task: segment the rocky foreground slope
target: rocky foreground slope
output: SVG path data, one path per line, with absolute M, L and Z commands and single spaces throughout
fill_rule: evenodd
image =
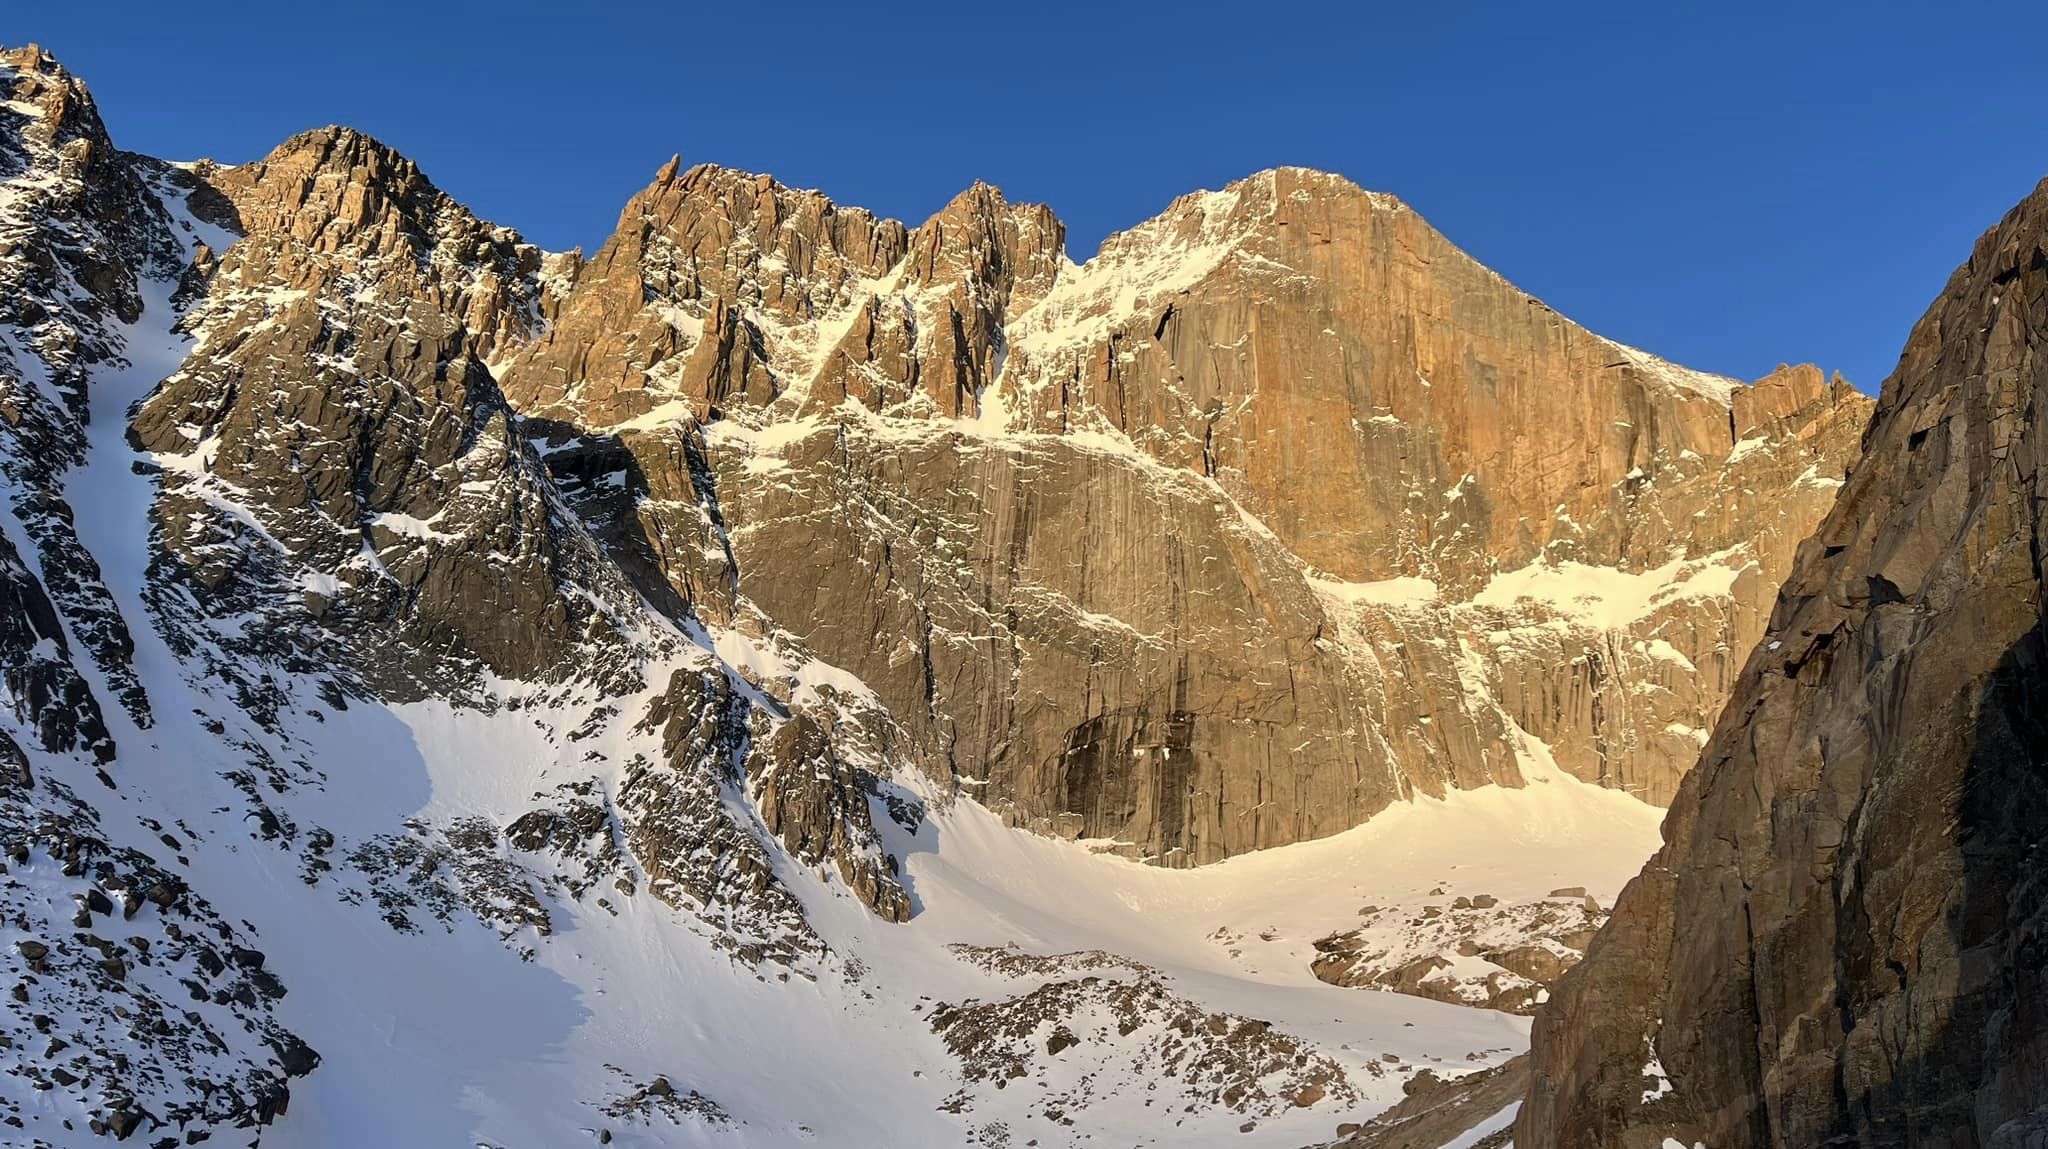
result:
M 1525 1021 L 1444 1001 L 1530 1006 L 1574 955 L 1593 907 L 1545 893 L 1629 869 L 1719 711 L 1794 553 L 1836 495 L 1870 403 L 1809 367 L 1747 385 L 1682 369 L 1585 332 L 1475 263 L 1398 202 L 1324 174 L 1284 168 L 1186 198 L 1074 265 L 1055 216 L 977 185 L 916 229 L 729 169 L 665 167 L 594 256 L 546 253 L 468 211 L 402 155 L 343 127 L 306 132 L 248 165 L 171 164 L 117 150 L 82 82 L 33 47 L 0 54 L 0 904 L 8 993 L 0 1002 L 0 1120 L 36 1145 L 111 1136 L 189 1142 L 264 1123 L 286 1144 L 843 1143 L 1297 1143 L 1394 1102 L 1417 1076 L 1497 1066 L 1522 1046 Z M 1383 956 L 1414 998 L 1359 994 L 1315 980 L 1379 984 Z M 1467 922 L 1482 897 L 1516 912 Z
M 1522 1149 L 1561 1147 L 2027 1146 L 2048 1142 L 2048 952 L 2044 950 L 2042 834 L 2048 820 L 2048 660 L 2043 634 L 2043 540 L 2048 521 L 2041 456 L 2048 438 L 2048 183 L 1984 235 L 1914 330 L 1867 433 L 1864 454 L 1834 509 L 1800 549 L 1761 646 L 1754 652 L 1698 769 L 1686 778 L 1664 829 L 1665 845 L 1621 897 L 1611 922 L 1535 1024 L 1532 1087 L 1514 1133 Z

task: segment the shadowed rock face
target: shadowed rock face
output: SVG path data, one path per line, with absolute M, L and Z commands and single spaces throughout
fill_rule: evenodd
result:
M 1532 734 L 1573 774 L 1666 802 L 1704 739 L 1797 544 L 1831 503 L 1869 401 L 1812 368 L 1785 368 L 1752 387 L 1672 366 L 1579 329 L 1462 254 L 1399 202 L 1324 174 L 1285 168 L 1180 200 L 1079 267 L 1063 258 L 1058 220 L 979 184 L 915 230 L 737 171 L 669 166 L 626 209 L 614 238 L 548 295 L 553 324 L 501 366 L 507 397 L 550 425 L 548 462 L 656 600 L 666 595 L 702 620 L 780 633 L 873 687 L 925 766 L 1033 829 L 1100 840 L 1133 855 L 1180 866 L 1338 832 L 1412 793 L 1522 780 Z M 1580 603 L 1581 582 L 1620 575 L 1612 609 Z M 1494 581 L 1560 563 L 1542 587 Z
M 391 928 L 551 935 L 558 892 L 610 914 L 644 893 L 763 979 L 860 975 L 810 921 L 811 872 L 892 923 L 920 908 L 893 850 L 920 836 L 921 806 L 891 784 L 922 767 L 936 796 L 974 795 L 1021 825 L 1178 866 L 1348 830 L 1404 796 L 1523 780 L 1550 765 L 1663 802 L 1695 759 L 1794 556 L 1839 490 L 1870 404 L 1813 368 L 1785 368 L 1749 387 L 1666 364 L 1576 327 L 1473 262 L 1398 202 L 1319 173 L 1282 169 L 1186 198 L 1075 266 L 1054 216 L 977 184 L 916 229 L 724 168 L 664 169 L 596 257 L 548 256 L 444 196 L 411 161 L 349 129 L 310 131 L 249 166 L 177 168 L 113 150 L 82 86 L 34 50 L 0 57 L 0 520 L 0 834 L 13 876 L 0 898 L 37 985 L 4 1009 L 28 1025 L 44 999 L 82 1015 L 123 992 L 149 1035 L 76 1053 L 84 1078 L 17 1040 L 0 1054 L 108 1130 L 269 1121 L 319 1057 L 272 1015 L 282 988 L 251 936 L 182 883 L 267 866 L 242 840 L 286 853 L 313 896 L 372 903 Z M 2034 249 L 1998 247 L 1911 377 L 1954 385 L 1903 425 L 1907 518 L 1805 558 L 1777 632 L 1787 682 L 1756 742 L 1819 756 L 1757 786 L 1699 782 L 1702 868 L 1634 895 L 1629 928 L 1544 1038 L 1585 1055 L 1540 1077 L 1531 1110 L 1604 1135 L 1644 1082 L 1589 1076 L 1640 1059 L 1685 1080 L 1653 1134 L 1792 1129 L 1791 1140 L 2002 1128 L 2040 1084 L 2036 972 L 2039 622 L 1992 608 L 2039 585 L 2008 544 L 2028 502 L 1977 510 L 1984 475 L 2032 472 L 2029 336 L 2039 325 Z M 1361 1099 L 1308 1046 L 1260 1021 L 1184 1002 L 1139 967 L 1069 953 L 1075 977 L 932 1009 L 933 1030 L 963 1057 L 964 1085 L 1058 1079 L 1064 1050 L 1111 1094 L 1192 1050 L 1195 1091 L 1250 1117 Z M 339 832 L 310 818 L 382 785 L 315 725 L 371 700 L 534 717 L 515 742 L 462 741 L 482 783 L 543 763 L 528 801 L 480 812 L 349 809 Z M 1529 1007 L 1584 934 L 1577 918 L 1523 939 L 1467 936 L 1498 1005 Z M 1358 1141 L 1392 1146 L 1499 1123 L 1515 1068 L 1412 1105 Z M 657 1078 L 604 1108 L 611 1116 L 716 1104 Z M 1873 799 L 1863 777 L 1888 760 L 1970 763 Z M 1955 687 L 1912 698 L 1841 668 L 1897 666 Z M 1336 936 L 1327 975 L 1381 983 L 1379 955 Z M 1065 1020 L 1114 1013 L 1137 1061 Z M 146 796 L 201 822 L 127 821 L 122 803 Z M 143 932 L 115 942 L 68 933 L 116 912 Z M 118 606 L 72 520 L 121 563 Z M 1402 956 L 1391 982 L 1430 993 L 1433 959 Z M 118 522 L 65 501 L 74 484 L 125 509 Z M 1811 910 L 1796 881 L 1820 871 L 1834 900 Z M 58 782 L 75 772 L 117 796 L 90 803 Z M 181 1012 L 181 991 L 214 1001 L 211 1020 Z
M 1474 1149 L 1509 1149 L 1512 1126 L 1501 1126 L 1501 1112 L 1515 1103 L 1528 1086 L 1528 1064 L 1526 1056 L 1519 1056 L 1499 1066 L 1443 1081 L 1428 1070 L 1404 1085 L 1404 1099 L 1370 1121 L 1352 1128 L 1340 1126 L 1338 1139 L 1327 1143 L 1322 1149 L 1437 1149 L 1454 1143 Z
M 2044 951 L 2042 836 L 2048 824 L 2048 651 L 2043 630 L 2044 449 L 2048 442 L 2048 183 L 1985 235 L 1917 326 L 1882 396 L 1853 477 L 1787 577 L 1766 638 L 1753 655 L 1699 767 L 1686 779 L 1665 826 L 1666 845 L 1626 891 L 1583 963 L 1565 978 L 1534 1029 L 1533 1086 L 1514 1140 L 1518 1146 L 1660 1146 L 1666 1137 L 1728 1149 L 1830 1145 L 1955 1147 L 2036 1145 L 2048 1130 L 2048 951 Z

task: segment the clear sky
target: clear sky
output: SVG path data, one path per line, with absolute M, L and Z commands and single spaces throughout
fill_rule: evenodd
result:
M 1174 195 L 1284 163 L 1326 168 L 1404 198 L 1472 254 L 1588 327 L 1686 364 L 1751 379 L 1782 361 L 1815 361 L 1872 390 L 1893 365 L 1909 328 L 1980 234 L 2048 172 L 2048 3 L 1490 3 L 1012 3 L 874 4 L 589 2 L 136 3 L 131 0 L 18 0 L 0 20 L 0 42 L 41 41 L 90 83 L 119 145 L 172 158 L 255 159 L 292 132 L 333 122 L 360 127 L 413 156 L 446 191 L 549 248 L 599 244 L 625 201 L 670 154 L 760 171 L 915 224 L 977 177 L 1053 207 L 1070 226 L 1070 255 L 1083 259 L 1105 235 L 1156 214 Z

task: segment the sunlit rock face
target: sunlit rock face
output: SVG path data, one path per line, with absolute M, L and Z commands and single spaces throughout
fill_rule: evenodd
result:
M 914 230 L 742 172 L 670 166 L 627 207 L 614 238 L 556 287 L 549 330 L 503 362 L 503 389 L 517 407 L 555 427 L 549 459 L 581 482 L 631 493 L 610 506 L 667 588 L 706 618 L 785 631 L 871 687 L 909 734 L 920 762 L 1028 826 L 1179 866 L 1345 830 L 1401 796 L 1519 779 L 1531 736 L 1573 774 L 1667 803 L 1715 718 L 1797 544 L 1830 505 L 1870 403 L 1811 367 L 1782 369 L 1753 386 L 1680 368 L 1585 332 L 1474 262 L 1397 201 L 1321 173 L 1286 168 L 1182 199 L 1077 266 L 1062 257 L 1057 219 L 978 185 Z

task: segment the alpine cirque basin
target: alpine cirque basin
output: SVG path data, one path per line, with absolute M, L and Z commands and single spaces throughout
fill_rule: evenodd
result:
M 1805 366 L 1747 384 L 1682 368 L 1585 331 L 1473 261 L 1400 202 L 1321 172 L 1283 168 L 1184 197 L 1075 265 L 1055 214 L 978 184 L 914 228 L 727 168 L 664 166 L 595 254 L 543 252 L 440 192 L 411 160 L 346 127 L 305 132 L 250 164 L 172 163 L 117 150 L 82 83 L 35 47 L 0 54 L 0 1111 L 7 1144 L 354 1146 L 1500 1146 L 2036 1145 L 2022 1123 L 2048 1086 L 2040 885 L 2043 782 L 2039 333 L 2048 328 L 2040 195 L 1990 235 L 1921 325 L 1879 404 Z

